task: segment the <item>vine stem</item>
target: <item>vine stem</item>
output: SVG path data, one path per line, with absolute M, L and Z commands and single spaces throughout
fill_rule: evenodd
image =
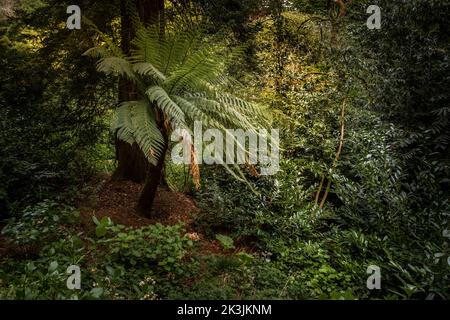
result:
M 342 151 L 344 142 L 345 132 L 345 112 L 347 99 L 347 95 L 343 101 L 341 109 L 340 122 L 340 132 L 339 145 L 333 163 L 332 168 L 335 168 L 340 158 Z M 322 209 L 325 203 L 329 193 L 331 186 L 332 181 L 329 177 L 327 186 L 323 197 L 318 208 Z M 324 176 L 319 186 L 319 188 L 316 194 L 315 203 L 318 204 L 319 199 L 322 188 L 325 181 L 325 176 Z

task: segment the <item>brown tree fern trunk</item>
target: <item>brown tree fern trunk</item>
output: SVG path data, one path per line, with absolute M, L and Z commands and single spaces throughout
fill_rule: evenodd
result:
M 145 183 L 141 192 L 138 202 L 137 207 L 137 211 L 141 214 L 145 216 L 149 216 L 157 191 L 158 187 L 161 183 L 163 179 L 164 166 L 166 155 L 169 145 L 169 128 L 166 124 L 166 120 L 164 114 L 156 107 L 156 118 L 157 124 L 161 132 L 164 139 L 164 145 L 159 159 L 156 165 L 150 164 L 146 172 Z
M 138 201 L 137 210 L 139 213 L 145 216 L 149 216 L 157 191 L 159 185 L 162 179 L 162 175 L 163 171 L 165 158 L 168 147 L 168 144 L 166 143 L 162 154 L 156 166 L 152 165 L 148 168 L 144 186 L 142 190 Z
M 137 144 L 131 145 L 116 138 L 116 158 L 118 162 L 118 166 L 113 175 L 113 179 L 118 180 L 130 180 L 138 183 L 146 181 L 147 177 L 147 172 L 151 166 Z M 164 18 L 163 14 L 164 10 L 164 0 L 135 0 L 135 6 L 138 14 L 142 22 L 146 25 L 150 23 L 158 22 L 162 24 Z M 125 1 L 121 1 L 121 49 L 126 54 L 130 53 L 131 46 L 131 42 L 136 33 L 134 26 L 127 8 L 126 9 Z M 139 99 L 135 85 L 130 81 L 126 79 L 120 79 L 119 84 L 119 102 L 130 101 Z

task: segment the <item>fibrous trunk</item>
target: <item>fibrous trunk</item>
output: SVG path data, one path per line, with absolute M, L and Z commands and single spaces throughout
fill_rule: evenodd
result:
M 140 183 L 145 182 L 144 186 L 139 199 L 138 208 L 140 212 L 147 214 L 149 213 L 155 197 L 157 188 L 161 179 L 165 155 L 167 148 L 156 166 L 149 163 L 144 154 L 136 144 L 131 145 L 116 138 L 116 156 L 118 163 L 118 167 L 113 175 L 113 179 L 122 180 L 129 180 Z M 142 23 L 146 25 L 153 23 L 160 23 L 161 35 L 164 31 L 164 0 L 134 0 L 136 11 Z M 126 6 L 126 0 L 121 0 L 121 48 L 124 54 L 129 54 L 131 47 L 131 42 L 136 33 L 135 26 L 131 17 L 134 15 L 130 11 L 130 6 Z M 140 98 L 134 83 L 126 79 L 119 80 L 119 102 L 137 100 Z
M 149 216 L 157 191 L 159 185 L 162 180 L 162 176 L 164 165 L 165 156 L 167 151 L 167 143 L 159 159 L 157 165 L 150 165 L 147 171 L 146 176 L 145 183 L 140 195 L 137 208 L 138 212 L 145 216 Z

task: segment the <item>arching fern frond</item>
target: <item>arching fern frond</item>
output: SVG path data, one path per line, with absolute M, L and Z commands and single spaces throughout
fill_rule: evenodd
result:
M 134 63 L 132 66 L 133 71 L 142 76 L 148 76 L 155 81 L 156 84 L 162 84 L 166 79 L 165 75 L 149 62 L 137 62 L 139 63 Z
M 177 104 L 172 100 L 168 94 L 162 87 L 156 86 L 151 86 L 146 92 L 148 99 L 152 102 L 156 103 L 157 107 L 163 111 L 168 117 L 171 122 L 177 122 L 181 123 L 185 122 L 185 116 L 183 112 Z
M 164 57 L 161 56 L 161 37 L 159 33 L 159 29 L 155 26 L 150 26 L 146 28 L 139 29 L 136 34 L 136 38 L 132 42 L 132 47 L 131 51 L 130 60 L 135 63 L 143 62 L 147 62 L 152 64 L 156 69 L 160 70 L 164 70 Z
M 83 55 L 86 56 L 96 59 L 106 58 L 109 57 L 113 56 L 113 53 L 109 50 L 107 46 L 103 45 L 99 45 L 101 46 L 94 47 L 87 50 Z
M 125 77 L 132 81 L 136 81 L 137 79 L 130 63 L 125 59 L 117 57 L 108 57 L 100 60 L 97 64 L 97 70 L 106 74 L 117 74 Z
M 210 118 L 201 110 L 198 107 L 187 100 L 179 96 L 173 95 L 172 98 L 182 110 L 187 117 L 189 118 L 191 126 L 195 121 L 201 121 L 203 124 L 208 125 L 212 122 Z
M 135 143 L 134 134 L 134 128 L 133 123 L 131 117 L 131 106 L 128 104 L 123 104 L 117 108 L 111 125 L 111 131 L 115 133 L 117 138 L 130 144 L 131 145 Z
M 154 115 L 147 101 L 136 101 L 131 109 L 133 126 L 134 128 L 134 138 L 145 155 L 150 162 L 156 165 L 158 160 L 162 153 L 165 143 L 166 143 L 160 130 L 156 123 Z
M 131 101 L 122 103 L 116 110 L 115 116 L 112 125 L 112 131 L 116 133 L 117 138 L 130 144 L 137 143 L 149 161 L 151 163 L 156 165 L 159 158 L 166 143 L 155 121 L 154 116 L 149 105 L 148 101 L 143 100 L 141 101 Z
M 221 69 L 221 62 L 213 58 L 211 54 L 208 51 L 204 50 L 193 55 L 187 59 L 185 63 L 176 70 L 167 78 L 166 85 L 170 93 L 178 93 L 188 88 L 195 91 L 198 84 L 209 83 L 214 80 L 219 76 Z

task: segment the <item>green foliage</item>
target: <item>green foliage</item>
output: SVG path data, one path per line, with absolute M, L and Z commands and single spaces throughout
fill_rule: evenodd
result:
M 177 225 L 169 227 L 158 224 L 134 230 L 127 230 L 122 226 L 113 226 L 108 228 L 114 235 L 100 242 L 106 244 L 111 261 L 119 261 L 126 265 L 136 266 L 136 265 L 149 267 L 156 266 L 158 271 L 166 272 L 181 273 L 180 263 L 185 254 L 187 249 L 194 243 L 186 237 L 182 235 L 182 225 Z
M 279 125 L 283 127 L 284 154 L 280 173 L 272 179 L 252 181 L 254 188 L 261 193 L 260 197 L 247 196 L 242 200 L 243 190 L 212 170 L 205 179 L 206 188 L 198 195 L 201 207 L 206 213 L 199 218 L 199 223 L 208 230 L 231 233 L 233 238 L 250 240 L 264 253 L 263 257 L 272 270 L 278 270 L 277 283 L 286 283 L 282 296 L 286 298 L 303 298 L 307 297 L 332 299 L 379 298 L 448 298 L 448 266 L 445 261 L 448 251 L 448 240 L 441 235 L 448 225 L 448 201 L 443 192 L 447 174 L 443 152 L 435 155 L 440 158 L 431 166 L 425 149 L 428 144 L 424 142 L 419 151 L 423 156 L 420 161 L 401 151 L 425 137 L 422 133 L 404 141 L 408 134 L 403 124 L 380 113 L 380 100 L 374 101 L 373 88 L 363 81 L 343 81 L 351 77 L 371 79 L 379 75 L 369 62 L 353 39 L 346 39 L 354 46 L 322 52 L 322 56 L 310 51 L 309 58 L 297 57 L 302 52 L 293 48 L 282 78 L 282 92 L 278 95 L 271 86 L 277 63 L 272 52 L 262 49 L 261 62 L 268 74 L 259 74 L 255 84 L 258 88 L 263 87 L 261 99 L 269 99 L 272 105 L 280 110 Z M 370 292 L 365 286 L 367 267 L 373 264 L 380 266 L 383 274 L 383 289 L 378 292 Z M 320 178 L 325 174 L 331 181 L 330 195 L 324 209 L 320 210 L 313 205 Z M 339 136 L 339 113 L 344 99 L 347 103 L 345 115 L 345 136 L 343 152 L 336 165 L 332 166 Z M 269 27 L 257 38 L 264 49 L 272 40 Z M 305 39 L 297 47 L 308 43 L 308 38 L 318 31 L 313 27 L 304 31 Z M 290 70 L 298 70 L 296 60 L 307 66 L 306 76 Z M 397 89 L 397 97 L 409 95 L 409 88 Z M 268 294 L 267 288 L 252 284 L 258 289 Z M 361 27 L 352 24 L 347 31 L 352 28 L 363 31 Z M 381 52 L 386 54 L 397 51 L 392 48 Z M 378 83 L 384 86 L 386 81 L 380 79 Z M 398 24 L 391 22 L 391 27 L 396 28 Z M 296 23 L 292 16 L 289 23 Z M 300 81 L 304 76 L 309 81 Z
M 450 6 L 446 1 L 376 1 L 382 8 L 382 30 L 367 30 L 365 10 L 370 1 L 353 1 L 343 19 L 336 21 L 335 4 L 329 1 L 266 1 L 258 8 L 259 1 L 196 1 L 203 10 L 205 21 L 206 33 L 179 30 L 181 25 L 168 24 L 164 38 L 155 27 L 138 29 L 130 56 L 125 57 L 111 39 L 119 36 L 117 3 L 94 2 L 85 13 L 100 26 L 95 35 L 89 27 L 69 35 L 64 28 L 54 29 L 56 12 L 63 12 L 67 3 L 49 0 L 42 6 L 23 1 L 17 19 L 0 18 L 1 91 L 0 96 L 0 215 L 12 215 L 1 233 L 13 252 L 0 258 L 0 299 L 440 299 L 449 299 L 449 244 L 448 153 L 449 25 L 447 19 Z M 93 219 L 92 229 L 81 224 L 75 209 L 54 199 L 74 200 L 79 194 L 73 180 L 85 181 L 95 170 L 111 170 L 112 152 L 103 128 L 110 117 L 106 111 L 114 105 L 117 78 L 109 75 L 119 75 L 133 82 L 137 91 L 137 100 L 122 104 L 114 113 L 113 132 L 128 144 L 136 142 L 154 164 L 164 148 L 168 134 L 175 129 L 191 129 L 195 119 L 213 127 L 255 129 L 263 115 L 259 107 L 239 99 L 238 95 L 271 107 L 274 115 L 273 126 L 282 129 L 282 170 L 274 177 L 252 177 L 239 172 L 257 192 L 249 193 L 248 188 L 215 167 L 201 167 L 202 189 L 192 192 L 201 210 L 191 227 L 201 234 L 198 245 L 191 242 L 180 224 L 173 226 L 151 225 L 137 229 L 113 224 L 111 218 Z M 179 191 L 188 191 L 187 166 L 167 164 L 168 184 Z M 66 268 L 75 264 L 82 268 L 82 290 L 68 291 Z M 382 290 L 367 290 L 367 266 L 378 265 L 382 273 Z M 227 45 L 248 44 L 245 59 L 224 58 Z M 329 195 L 321 209 L 315 201 L 321 179 L 329 182 Z M 213 41 L 217 24 L 229 24 L 222 34 L 232 39 Z M 101 45 L 86 52 L 99 59 L 97 69 L 81 54 L 96 43 Z M 221 244 L 213 254 L 205 249 L 209 241 Z M 167 12 L 172 15 L 184 5 L 174 1 Z M 232 75 L 241 77 L 246 86 L 239 86 L 230 80 Z M 338 160 L 336 154 L 342 131 L 344 144 Z M 13 250 L 26 251 L 21 256 Z M 67 186 L 71 192 L 61 193 Z
M 39 236 L 39 245 L 37 256 L 29 256 L 22 260 L 0 259 L 0 298 L 5 299 L 156 299 L 158 292 L 164 293 L 168 284 L 174 286 L 190 270 L 182 262 L 193 243 L 183 233 L 182 225 L 168 227 L 158 224 L 136 229 L 132 229 L 112 224 L 107 217 L 97 222 L 97 236 L 99 227 L 107 230 L 106 234 L 99 239 L 92 239 L 89 234 L 77 233 L 65 223 L 66 218 L 76 219 L 74 209 L 66 208 L 67 214 L 60 210 L 59 220 L 55 218 L 56 203 L 46 205 L 51 209 L 42 209 L 45 205 L 41 205 L 32 212 L 24 214 L 25 219 L 36 218 L 26 225 L 26 221 L 18 223 L 12 219 L 6 229 L 5 236 L 22 245 L 33 243 L 24 239 L 23 233 L 30 235 L 33 241 L 41 229 L 49 227 L 48 231 Z M 66 270 L 70 265 L 78 265 L 81 269 L 81 291 L 67 289 L 66 284 L 68 277 Z
M 235 248 L 233 239 L 225 235 L 218 234 L 217 233 L 216 238 L 225 249 L 231 249 Z
M 21 214 L 11 218 L 2 231 L 2 234 L 9 238 L 13 242 L 19 245 L 38 245 L 55 238 L 54 237 L 58 234 L 62 235 L 67 234 L 69 225 L 76 223 L 78 213 L 71 207 L 59 204 L 51 200 L 47 200 L 32 206 L 25 208 Z
M 79 265 L 85 261 L 86 252 L 84 250 L 82 240 L 78 235 L 65 233 L 61 234 L 57 233 L 61 228 L 55 228 L 53 237 L 42 240 L 41 244 L 45 244 L 40 251 L 37 258 L 31 260 L 15 261 L 1 261 L 0 276 L 0 297 L 3 299 L 76 299 L 81 298 L 77 293 L 71 290 L 67 289 L 66 282 L 67 278 L 66 269 L 71 265 Z M 90 294 L 83 294 L 84 298 L 90 298 Z M 56 235 L 62 238 L 58 240 L 54 240 Z
M 118 138 L 130 144 L 136 142 L 150 162 L 155 164 L 161 156 L 170 134 L 173 130 L 182 129 L 193 131 L 194 121 L 201 121 L 206 125 L 222 130 L 234 128 L 242 128 L 260 134 L 256 124 L 264 124 L 264 115 L 259 107 L 236 97 L 226 91 L 226 85 L 230 83 L 225 74 L 225 60 L 213 46 L 202 42 L 199 31 L 167 32 L 162 39 L 157 26 L 151 26 L 137 31 L 130 57 L 117 57 L 111 55 L 118 50 L 111 45 L 107 48 L 94 48 L 86 52 L 87 56 L 102 57 L 96 66 L 99 71 L 109 74 L 118 74 L 136 83 L 141 101 L 125 102 L 117 111 L 112 128 Z M 234 166 L 235 173 L 228 169 L 235 177 L 242 176 L 239 166 Z M 160 112 L 164 119 L 158 121 Z M 237 140 L 233 137 L 238 146 L 242 148 Z M 163 120 L 169 123 L 170 127 L 163 123 Z
M 93 175 L 95 147 L 100 140 L 105 129 L 105 120 L 103 117 L 114 99 L 111 90 L 105 89 L 101 95 L 93 93 L 93 88 L 100 88 L 108 81 L 95 72 L 95 68 L 88 63 L 81 54 L 91 46 L 85 40 L 88 36 L 84 31 L 68 34 L 65 28 L 56 28 L 55 15 L 60 17 L 60 13 L 66 11 L 67 4 L 51 1 L 22 1 L 16 4 L 16 14 L 0 22 L 0 60 L 3 66 L 0 72 L 0 148 L 2 152 L 0 159 L 0 219 L 3 219 L 33 203 L 52 197 L 64 187 L 70 187 L 78 183 L 83 183 Z
M 113 224 L 112 220 L 108 217 L 104 217 L 99 221 L 94 215 L 92 218 L 96 226 L 95 232 L 96 236 L 100 238 L 106 235 L 108 230 L 107 228 L 113 225 Z
M 402 190 L 409 199 L 411 207 L 419 211 L 427 209 L 438 212 L 447 207 L 445 192 L 448 188 L 449 163 L 448 150 L 449 115 L 448 110 L 450 81 L 448 76 L 450 66 L 448 62 L 449 40 L 449 26 L 446 17 L 450 12 L 450 5 L 445 1 L 411 1 L 400 4 L 394 4 L 388 1 L 380 1 L 384 13 L 383 28 L 375 34 L 363 35 L 359 29 L 356 35 L 374 62 L 366 67 L 368 73 L 376 70 L 370 87 L 376 100 L 374 107 L 383 112 L 383 117 L 396 124 L 399 136 L 394 143 L 400 160 L 403 162 L 401 178 Z
M 233 238 L 237 241 L 242 240 L 246 240 L 250 241 L 260 234 L 264 228 L 258 219 L 260 209 L 264 208 L 270 194 L 274 187 L 274 181 L 270 179 L 262 177 L 256 180 L 250 176 L 246 177 L 251 183 L 258 193 L 248 193 L 246 187 L 237 181 L 228 179 L 226 174 L 213 168 L 203 168 L 202 173 L 202 188 L 196 194 L 201 211 L 196 218 L 196 223 L 203 227 L 210 237 L 215 237 L 215 234 L 226 231 Z M 242 197 L 243 192 L 247 192 L 246 197 Z

